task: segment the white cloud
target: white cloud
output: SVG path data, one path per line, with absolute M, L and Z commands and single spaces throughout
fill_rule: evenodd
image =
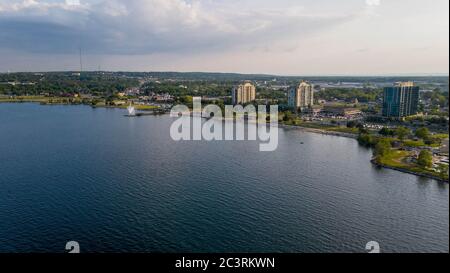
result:
M 448 71 L 448 0 L 400 0 L 385 2 L 374 0 L 315 0 L 81 0 L 79 5 L 71 5 L 65 0 L 0 0 L 0 70 L 40 70 L 77 69 L 79 46 L 88 57 L 85 62 L 90 69 L 96 69 L 100 63 L 103 69 L 209 71 L 283 73 L 296 74 L 307 73 L 390 73 L 395 71 L 404 72 L 405 66 L 409 72 Z M 396 16 L 408 5 L 408 16 Z M 426 47 L 430 49 L 418 52 L 418 47 Z
M 261 8 L 241 9 L 231 6 L 223 6 L 220 2 L 192 0 L 108 0 L 87 1 L 67 0 L 57 2 L 49 0 L 23 0 L 21 1 L 9 1 L 0 7 L 0 26 L 8 31 L 2 35 L 8 41 L 2 45 L 8 45 L 26 50 L 50 52 L 57 51 L 61 52 L 72 51 L 75 44 L 82 44 L 89 51 L 98 53 L 139 54 L 158 52 L 219 50 L 244 46 L 251 48 L 263 43 L 270 44 L 278 43 L 283 40 L 298 39 L 322 29 L 331 27 L 352 19 L 352 14 L 334 14 L 313 13 L 300 6 L 280 6 L 276 8 L 265 9 Z M 47 46 L 39 42 L 47 40 Z M 22 37 L 19 43 L 18 37 Z
M 78 0 L 65 0 L 67 5 L 72 5 L 76 6 L 80 5 L 80 1 Z
M 381 0 L 366 0 L 366 4 L 369 6 L 377 6 L 381 5 Z

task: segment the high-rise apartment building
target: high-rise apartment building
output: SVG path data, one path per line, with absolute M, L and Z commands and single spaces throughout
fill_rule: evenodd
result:
M 415 86 L 413 82 L 403 82 L 396 85 L 396 86 L 384 88 L 384 96 L 383 109 L 382 113 L 384 117 L 393 118 L 401 118 L 410 116 L 418 114 L 419 98 L 420 87 Z
M 299 85 L 294 87 L 289 90 L 288 95 L 288 102 L 289 106 L 298 109 L 304 110 L 304 109 L 312 107 L 314 104 L 314 90 L 313 85 L 310 84 L 304 81 L 302 81 Z
M 241 104 L 245 104 L 256 100 L 256 87 L 250 82 L 244 82 L 246 83 L 237 86 L 233 88 L 232 93 L 232 102 L 234 105 Z

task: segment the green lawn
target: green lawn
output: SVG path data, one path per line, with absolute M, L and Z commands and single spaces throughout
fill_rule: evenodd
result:
M 82 100 L 79 98 L 57 97 L 32 96 L 19 96 L 12 98 L 0 98 L 0 103 L 10 103 L 31 102 L 35 102 L 45 104 L 67 104 L 71 103 L 76 104 L 81 104 Z M 154 110 L 159 108 L 158 106 L 142 105 L 134 105 L 135 109 L 138 110 L 145 111 Z M 130 105 L 126 104 L 118 106 L 107 106 L 104 101 L 99 101 L 94 107 L 103 107 L 120 108 L 125 109 Z
M 385 165 L 393 167 L 404 168 L 409 166 L 403 162 L 405 158 L 410 155 L 410 153 L 406 151 L 393 150 L 390 154 L 380 158 L 378 158 L 378 162 L 384 165 Z
M 449 138 L 449 134 L 435 134 L 437 135 L 433 135 L 433 137 L 443 140 L 447 139 Z
M 334 127 L 332 128 L 328 128 L 325 130 L 332 131 L 346 133 L 353 134 L 357 134 L 359 133 L 359 129 L 357 128 L 338 127 Z
M 145 105 L 134 105 L 135 109 L 138 110 L 145 111 L 158 109 L 161 108 L 157 106 Z M 121 108 L 126 108 L 129 106 L 124 106 Z
M 416 173 L 420 174 L 424 174 L 436 177 L 439 177 L 448 180 L 448 176 L 444 177 L 439 173 L 422 167 L 418 165 L 413 163 L 409 163 L 405 162 L 406 157 L 407 157 L 411 154 L 406 151 L 393 150 L 389 155 L 382 157 L 377 158 L 378 163 L 382 164 L 386 166 L 402 169 Z
M 293 126 L 300 126 L 306 128 L 323 130 L 333 132 L 337 132 L 353 134 L 358 134 L 360 129 L 356 128 L 341 127 L 337 126 L 325 125 L 313 122 L 305 122 L 300 119 L 296 119 L 286 122 L 281 121 L 282 124 Z
M 17 96 L 19 97 L 9 98 L 0 98 L 0 102 L 6 102 L 4 103 L 13 102 L 46 102 L 50 99 L 48 97 L 40 96 Z
M 80 98 L 58 97 L 33 96 L 16 96 L 18 97 L 10 98 L 0 98 L 0 102 L 7 103 L 12 103 L 31 102 L 47 104 L 57 104 L 78 103 L 82 103 L 82 101 Z
M 417 141 L 411 140 L 407 140 L 405 141 L 404 142 L 404 146 L 409 147 L 417 148 L 418 147 L 423 147 L 427 145 L 421 140 Z

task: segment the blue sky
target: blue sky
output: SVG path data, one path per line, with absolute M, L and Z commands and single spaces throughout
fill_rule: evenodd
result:
M 145 71 L 206 71 L 279 74 L 288 75 L 371 75 L 396 74 L 449 73 L 449 0 L 443 0 L 223 0 L 0 0 L 0 71 L 25 71 L 78 70 L 78 51 L 81 46 L 86 69 Z

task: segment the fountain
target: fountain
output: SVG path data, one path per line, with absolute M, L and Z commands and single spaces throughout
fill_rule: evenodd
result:
M 129 105 L 127 109 L 128 111 L 128 115 L 131 116 L 136 116 L 136 111 L 135 107 L 133 107 L 130 103 L 130 107 Z

